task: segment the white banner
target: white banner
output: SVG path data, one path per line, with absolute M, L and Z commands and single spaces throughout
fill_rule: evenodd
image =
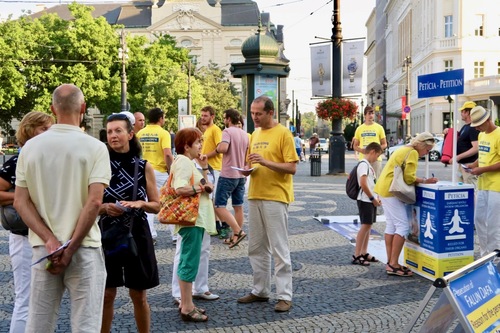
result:
M 331 96 L 332 92 L 331 71 L 331 65 L 332 61 L 331 56 L 331 43 L 327 43 L 329 44 L 321 45 L 311 46 L 311 68 L 312 90 L 312 96 Z
M 365 40 L 347 41 L 343 42 L 343 61 L 342 70 L 343 74 L 342 79 L 342 96 L 347 95 L 361 95 L 362 89 L 363 64 L 364 60 L 364 50 Z

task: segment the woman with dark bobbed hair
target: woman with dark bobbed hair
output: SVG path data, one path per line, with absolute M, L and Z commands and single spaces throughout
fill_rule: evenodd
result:
M 140 159 L 141 146 L 133 131 L 131 120 L 123 112 L 108 116 L 106 128 L 112 175 L 109 186 L 105 190 L 102 204 L 99 212 L 100 216 L 99 225 L 103 234 L 116 223 L 125 224 L 128 228 L 132 222 L 131 232 L 137 248 L 137 255 L 128 254 L 117 256 L 105 255 L 105 262 L 107 274 L 101 332 L 107 333 L 111 331 L 117 287 L 124 286 L 129 289 L 129 293 L 134 306 L 134 313 L 138 333 L 150 332 L 150 311 L 146 291 L 159 285 L 158 269 L 154 249 L 153 241 L 147 220 L 146 213 L 158 213 L 160 207 L 154 172 L 152 166 L 144 160 Z M 136 162 L 137 164 L 137 191 L 135 200 L 133 198 Z

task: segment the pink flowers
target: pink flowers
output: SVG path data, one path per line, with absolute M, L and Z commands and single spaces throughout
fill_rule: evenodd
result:
M 318 117 L 325 120 L 332 120 L 343 119 L 348 118 L 352 120 L 357 116 L 358 107 L 356 103 L 348 99 L 334 97 L 317 103 L 316 112 Z

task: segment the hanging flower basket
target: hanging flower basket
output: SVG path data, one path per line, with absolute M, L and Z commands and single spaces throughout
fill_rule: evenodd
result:
M 358 107 L 356 103 L 351 100 L 344 98 L 339 98 L 335 97 L 318 102 L 316 106 L 316 112 L 318 117 L 324 120 L 332 120 L 347 119 L 354 120 L 357 115 Z

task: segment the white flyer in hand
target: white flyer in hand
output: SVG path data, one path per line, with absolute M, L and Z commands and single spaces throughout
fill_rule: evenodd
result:
M 230 167 L 233 169 L 239 171 L 251 171 L 255 169 L 255 166 L 254 168 L 246 169 L 233 166 Z
M 30 265 L 32 266 L 37 264 L 48 258 L 59 251 L 63 250 L 63 249 L 67 248 L 71 241 L 71 239 L 67 241 L 62 245 L 54 251 L 51 253 L 45 256 L 44 256 L 33 263 Z

